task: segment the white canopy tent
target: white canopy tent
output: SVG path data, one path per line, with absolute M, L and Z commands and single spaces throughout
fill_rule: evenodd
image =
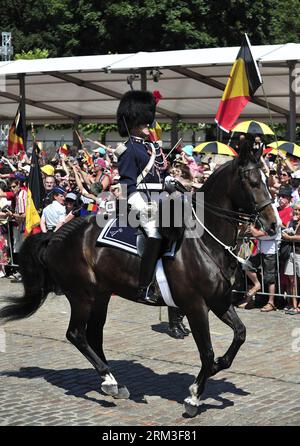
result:
M 159 122 L 172 121 L 175 129 L 178 120 L 193 122 L 213 122 L 232 65 L 237 55 L 239 47 L 219 48 L 156 52 L 141 52 L 133 54 L 89 56 L 32 60 L 22 60 L 0 63 L 0 123 L 11 122 L 14 117 L 21 95 L 27 122 L 41 123 L 92 122 L 114 122 L 119 99 L 130 87 L 129 82 L 137 89 L 159 90 L 162 96 L 158 109 L 157 118 Z M 288 121 L 291 141 L 295 138 L 295 126 L 300 117 L 297 101 L 299 94 L 297 90 L 297 75 L 300 69 L 300 44 L 289 43 L 282 45 L 252 46 L 253 54 L 259 65 L 263 80 L 268 103 L 262 89 L 257 90 L 254 100 L 246 106 L 240 118 L 249 119 L 268 120 L 268 106 L 274 121 Z

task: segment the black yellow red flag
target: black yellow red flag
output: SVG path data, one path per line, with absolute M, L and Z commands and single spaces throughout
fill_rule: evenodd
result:
M 22 118 L 20 110 L 20 107 L 19 107 L 16 114 L 15 118 L 9 130 L 8 141 L 8 156 L 12 156 L 19 153 L 21 151 L 25 151 L 24 141 L 24 137 L 22 123 Z
M 41 218 L 43 200 L 45 195 L 45 191 L 43 183 L 41 171 L 38 158 L 39 148 L 35 142 L 32 153 L 29 177 L 27 197 L 25 220 L 25 232 L 28 236 L 40 223 L 40 216 Z
M 244 39 L 234 64 L 232 67 L 216 116 L 215 121 L 222 130 L 229 132 L 240 115 L 242 111 L 248 102 L 254 95 L 256 91 L 262 83 L 262 79 L 257 64 L 252 55 L 250 42 L 247 35 L 245 34 Z

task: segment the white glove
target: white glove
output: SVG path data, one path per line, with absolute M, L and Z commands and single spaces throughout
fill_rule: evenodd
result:
M 145 212 L 148 205 L 148 201 L 144 197 L 140 192 L 134 192 L 136 193 L 132 194 L 128 200 L 128 202 L 131 206 L 131 207 L 134 211 Z
M 169 175 L 169 176 L 166 177 L 164 181 L 165 189 L 169 194 L 171 194 L 176 191 L 176 184 L 177 182 L 175 178 Z

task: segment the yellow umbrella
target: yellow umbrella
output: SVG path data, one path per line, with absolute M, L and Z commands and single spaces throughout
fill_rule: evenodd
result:
M 236 151 L 234 149 L 227 145 L 223 143 L 216 141 L 212 141 L 210 142 L 205 142 L 198 145 L 194 148 L 194 152 L 198 153 L 200 152 L 204 153 L 208 153 L 224 155 L 236 156 L 238 155 Z
M 300 146 L 292 142 L 282 140 L 282 141 L 273 142 L 269 144 L 266 150 L 266 154 L 267 153 L 278 155 L 278 150 L 282 151 L 285 153 L 289 153 L 289 154 L 300 158 Z M 273 148 L 270 151 L 269 148 Z
M 253 134 L 274 135 L 274 133 L 270 127 L 262 122 L 251 120 L 247 121 L 244 121 L 239 123 L 235 126 L 233 127 L 231 131 L 234 132 L 250 133 Z

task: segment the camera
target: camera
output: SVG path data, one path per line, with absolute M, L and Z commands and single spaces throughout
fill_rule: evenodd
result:
M 1 212 L 8 213 L 8 212 L 12 212 L 12 210 L 10 206 L 9 205 L 5 205 L 1 210 Z
M 282 233 L 285 233 L 289 235 L 295 235 L 295 230 L 291 227 L 285 229 L 284 230 L 283 228 Z

